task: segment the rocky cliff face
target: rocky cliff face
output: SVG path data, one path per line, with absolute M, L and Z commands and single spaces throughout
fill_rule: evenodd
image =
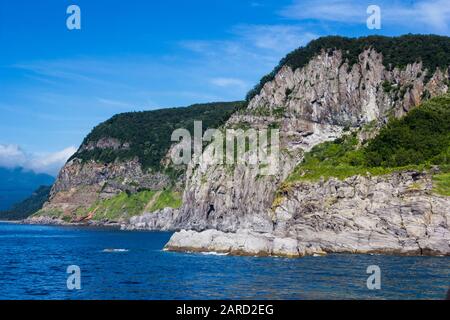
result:
M 304 154 L 320 143 L 337 139 L 349 131 L 358 131 L 360 142 L 370 138 L 393 116 L 400 117 L 424 100 L 447 92 L 449 84 L 449 69 L 426 70 L 421 62 L 410 63 L 403 68 L 385 68 L 382 54 L 373 49 L 366 49 L 360 53 L 356 63 L 350 65 L 340 50 L 320 52 L 302 67 L 294 70 L 287 65 L 281 67 L 272 80 L 265 83 L 260 92 L 253 97 L 246 108 L 235 112 L 224 125 L 224 129 L 266 129 L 277 128 L 279 132 L 279 164 L 274 172 L 267 174 L 267 164 L 218 164 L 211 161 L 215 152 L 214 145 L 208 145 L 201 156 L 207 161 L 189 163 L 185 175 L 178 180 L 184 187 L 182 208 L 176 209 L 163 209 L 131 218 L 122 224 L 122 228 L 132 230 L 185 230 L 175 233 L 165 248 L 171 250 L 216 251 L 237 254 L 298 256 L 339 252 L 414 254 L 450 254 L 449 211 L 449 197 L 434 195 L 430 175 L 420 172 L 402 172 L 378 177 L 358 176 L 343 180 L 331 179 L 327 181 L 296 183 L 280 198 L 276 198 L 277 191 L 296 166 L 302 161 Z M 101 199 L 111 198 L 121 192 L 136 193 L 139 189 L 162 190 L 170 184 L 170 177 L 160 172 L 142 170 L 138 160 L 98 162 L 73 158 L 62 170 L 52 190 L 50 200 L 44 207 L 43 212 L 59 211 L 69 216 Z M 105 138 L 81 147 L 80 151 L 93 152 L 97 149 L 128 151 L 131 143 Z M 172 148 L 160 162 L 165 166 L 170 165 L 169 156 Z M 370 131 L 357 130 L 370 123 L 374 129 Z M 276 160 L 269 158 L 269 164 Z
M 268 213 L 274 198 L 274 192 L 296 164 L 300 161 L 304 151 L 309 151 L 314 145 L 340 137 L 346 126 L 358 126 L 373 121 L 384 122 L 391 113 L 400 115 L 421 102 L 421 98 L 426 91 L 433 95 L 440 95 L 448 90 L 443 80 L 448 78 L 448 72 L 437 71 L 426 85 L 423 78 L 427 71 L 421 69 L 421 63 L 410 65 L 404 70 L 387 71 L 382 63 L 382 57 L 373 50 L 366 50 L 360 56 L 360 62 L 350 67 L 342 60 L 340 51 L 334 51 L 331 55 L 323 53 L 312 60 L 303 68 L 293 71 L 288 67 L 283 67 L 273 81 L 266 83 L 261 93 L 253 98 L 244 112 L 233 115 L 225 127 L 233 128 L 240 123 L 252 128 L 267 128 L 272 124 L 276 124 L 280 131 L 280 147 L 281 155 L 279 172 L 272 176 L 258 176 L 260 168 L 242 165 L 237 165 L 231 170 L 225 166 L 204 164 L 197 167 L 191 166 L 188 170 L 181 225 L 195 229 L 216 228 L 234 232 L 241 224 L 245 227 L 259 225 L 263 231 L 271 229 L 271 219 Z M 387 91 L 382 86 L 386 80 L 400 88 L 404 88 L 403 98 L 398 97 L 398 92 Z M 211 204 L 216 210 L 207 217 L 206 213 Z M 275 109 L 279 114 L 273 115 Z M 205 153 L 212 152 L 208 148 Z
M 127 192 L 134 193 L 141 189 L 160 190 L 169 185 L 170 180 L 168 176 L 158 172 L 154 173 L 148 172 L 143 172 L 141 166 L 137 160 L 110 163 L 106 164 L 93 161 L 83 162 L 78 159 L 73 159 L 65 165 L 59 174 L 57 181 L 52 188 L 49 200 L 44 206 L 41 212 L 43 214 L 48 213 L 50 214 L 58 212 L 66 216 L 72 216 L 79 208 L 89 208 L 95 201 L 110 198 L 122 192 Z
M 403 182 L 391 176 L 366 180 L 359 178 L 345 182 L 331 181 L 337 191 L 327 184 L 299 186 L 276 211 L 272 210 L 276 190 L 302 157 L 303 152 L 322 142 L 336 139 L 349 127 L 359 127 L 370 122 L 381 125 L 391 116 L 401 116 L 424 99 L 445 93 L 448 89 L 449 70 L 436 70 L 430 81 L 425 82 L 426 72 L 420 63 L 409 64 L 406 68 L 389 70 L 384 67 L 381 54 L 371 49 L 362 52 L 357 63 L 351 66 L 343 60 L 341 51 L 322 52 L 301 69 L 293 70 L 287 66 L 282 67 L 273 80 L 266 83 L 260 92 L 250 102 L 247 109 L 232 116 L 226 124 L 227 128 L 244 127 L 257 129 L 275 127 L 280 129 L 280 168 L 273 176 L 260 175 L 260 167 L 244 165 L 230 166 L 213 164 L 190 165 L 188 170 L 183 205 L 175 220 L 175 227 L 194 230 L 175 234 L 166 247 L 172 250 L 209 250 L 235 253 L 300 255 L 327 252 L 433 252 L 448 253 L 448 227 L 444 222 L 448 216 L 448 199 L 437 198 L 425 193 L 405 193 L 404 185 L 415 181 L 404 178 Z M 418 241 L 426 232 L 431 240 L 425 244 Z M 325 206 L 328 202 L 329 207 L 314 207 L 312 204 Z M 393 221 L 386 220 L 391 212 Z M 333 204 L 329 203 L 335 197 L 337 202 Z M 213 152 L 207 148 L 205 154 Z M 423 229 L 418 229 L 423 222 Z
M 294 185 L 274 211 L 274 227 L 272 232 L 260 233 L 253 230 L 240 230 L 236 233 L 227 233 L 215 230 L 209 230 L 201 232 L 183 231 L 173 236 L 167 246 L 169 250 L 214 251 L 234 254 L 251 255 L 274 255 L 296 257 L 307 255 L 320 255 L 332 252 L 336 253 L 373 253 L 415 255 L 431 254 L 436 255 L 450 255 L 450 229 L 448 223 L 450 216 L 450 198 L 433 195 L 431 191 L 432 185 L 430 175 L 416 172 L 404 172 L 381 177 L 352 177 L 343 181 L 335 179 L 313 183 L 305 182 Z
M 273 233 L 281 237 L 298 239 L 300 254 L 303 248 L 314 248 L 319 252 L 397 253 L 402 254 L 450 254 L 450 231 L 448 223 L 450 216 L 450 198 L 432 194 L 431 175 L 412 171 L 377 177 L 352 177 L 343 181 L 333 179 L 316 183 L 298 183 L 291 188 L 275 211 L 276 224 Z
M 171 132 L 178 128 L 185 128 L 192 131 L 194 120 L 202 121 L 204 129 L 221 126 L 243 102 L 220 102 L 194 105 L 185 107 L 139 112 L 132 112 L 116 115 L 95 127 L 86 137 L 78 150 L 62 169 L 52 189 L 50 198 L 41 211 L 33 217 L 36 221 L 37 217 L 63 219 L 67 222 L 86 222 L 92 219 L 123 221 L 131 216 L 150 210 L 155 211 L 166 205 L 174 207 L 179 206 L 179 194 L 183 189 L 185 165 L 174 165 L 170 160 L 175 147 L 171 140 Z
M 351 66 L 342 60 L 342 52 L 334 51 L 330 54 L 324 52 L 313 59 L 303 68 L 294 71 L 286 65 L 279 71 L 274 80 L 265 84 L 261 92 L 252 99 L 249 105 L 249 110 L 256 110 L 262 108 L 276 109 L 282 107 L 286 109 L 288 115 L 293 115 L 298 119 L 321 123 L 356 126 L 375 120 L 382 121 L 391 115 L 400 116 L 421 102 L 422 98 L 439 95 L 447 91 L 448 70 L 437 70 L 426 84 L 425 77 L 429 71 L 424 70 L 420 62 L 407 65 L 405 69 L 388 70 L 384 67 L 382 55 L 373 49 L 362 52 L 359 56 L 359 62 Z

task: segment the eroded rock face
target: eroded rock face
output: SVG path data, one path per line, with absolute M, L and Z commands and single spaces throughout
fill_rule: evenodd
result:
M 43 212 L 62 212 L 68 216 L 72 215 L 78 208 L 88 208 L 98 200 L 110 198 L 122 192 L 127 191 L 133 193 L 141 189 L 160 190 L 169 184 L 169 177 L 159 172 L 154 173 L 148 172 L 143 172 L 139 162 L 135 160 L 105 164 L 92 161 L 83 162 L 78 159 L 73 159 L 67 163 L 60 172 L 57 180 L 52 188 L 49 200 L 43 207 Z
M 392 114 L 401 115 L 412 107 L 420 103 L 425 90 L 432 96 L 444 93 L 448 88 L 444 82 L 448 77 L 448 71 L 437 71 L 430 82 L 424 84 L 425 71 L 420 62 L 409 65 L 403 70 L 386 70 L 382 62 L 382 56 L 373 50 L 367 50 L 360 54 L 359 62 L 350 68 L 342 59 L 341 51 L 335 51 L 331 54 L 323 53 L 310 61 L 305 67 L 294 71 L 285 65 L 271 82 L 266 83 L 260 93 L 251 100 L 247 109 L 232 116 L 224 127 L 233 128 L 244 125 L 248 128 L 263 129 L 275 124 L 280 130 L 280 148 L 279 169 L 274 175 L 268 176 L 262 175 L 259 167 L 244 165 L 229 166 L 204 163 L 197 165 L 191 164 L 188 168 L 183 208 L 177 222 L 178 226 L 188 229 L 201 230 L 212 228 L 228 232 L 241 228 L 267 232 L 272 229 L 272 220 L 270 210 L 278 186 L 301 160 L 303 152 L 308 151 L 314 146 L 325 141 L 333 140 L 342 135 L 345 127 L 362 125 L 372 121 L 382 123 Z M 389 91 L 383 87 L 384 81 L 397 88 Z M 207 158 L 212 156 L 212 148 L 207 148 L 204 152 Z M 216 209 L 208 214 L 211 205 Z M 400 90 L 403 96 L 399 97 Z
M 382 56 L 373 50 L 367 50 L 360 54 L 358 63 L 350 67 L 342 59 L 342 54 L 337 50 L 331 54 L 323 53 L 310 61 L 305 67 L 293 71 L 290 67 L 284 66 L 272 81 L 266 83 L 260 93 L 251 100 L 247 109 L 232 116 L 224 127 L 231 128 L 244 126 L 256 129 L 267 128 L 276 124 L 280 131 L 280 168 L 273 176 L 262 176 L 258 167 L 245 165 L 230 166 L 204 163 L 197 165 L 191 164 L 188 169 L 182 208 L 175 222 L 175 227 L 193 230 L 174 235 L 166 247 L 171 250 L 186 248 L 195 251 L 222 251 L 242 254 L 246 236 L 242 236 L 241 230 L 267 244 L 265 254 L 278 254 L 291 256 L 332 252 L 438 253 L 447 254 L 448 250 L 443 239 L 448 239 L 448 225 L 442 225 L 439 217 L 448 218 L 448 199 L 434 196 L 428 193 L 406 195 L 393 176 L 382 178 L 353 178 L 360 182 L 355 186 L 339 185 L 339 181 L 329 182 L 339 186 L 338 202 L 332 206 L 333 212 L 323 207 L 334 193 L 321 188 L 319 184 L 312 184 L 307 188 L 300 187 L 288 195 L 286 201 L 274 212 L 272 208 L 276 190 L 302 158 L 303 152 L 308 151 L 317 144 L 340 137 L 347 127 L 360 127 L 370 122 L 381 125 L 392 115 L 401 116 L 425 98 L 442 94 L 447 91 L 448 70 L 437 70 L 426 84 L 424 71 L 421 63 L 410 64 L 404 69 L 387 70 L 382 64 Z M 355 188 L 375 190 L 377 197 L 361 199 L 354 195 Z M 435 216 L 420 233 L 411 233 L 411 229 L 418 232 L 419 225 L 426 222 L 432 204 Z M 352 217 L 357 216 L 362 221 L 369 221 L 364 230 L 357 229 Z M 211 147 L 203 151 L 207 158 L 211 157 Z M 407 225 L 408 232 L 402 231 L 402 223 Z M 231 245 L 225 249 L 219 240 Z M 415 212 L 411 220 L 408 212 Z M 249 254 L 253 254 L 256 249 L 249 249 Z M 380 198 L 378 193 L 390 198 Z M 372 137 L 373 133 L 369 132 L 365 136 Z M 338 229 L 326 229 L 328 225 Z M 304 200 L 314 196 L 310 201 Z
M 421 173 L 406 173 L 377 177 L 353 177 L 343 181 L 332 179 L 326 182 L 307 182 L 294 185 L 273 211 L 276 190 L 302 159 L 303 153 L 320 143 L 338 138 L 350 127 L 357 128 L 371 122 L 381 125 L 392 115 L 402 116 L 425 98 L 440 95 L 448 90 L 449 70 L 437 70 L 426 84 L 427 70 L 423 70 L 421 63 L 410 64 L 404 69 L 386 70 L 382 63 L 382 56 L 373 50 L 367 50 L 360 54 L 359 62 L 350 67 L 342 59 L 342 55 L 338 50 L 331 54 L 323 53 L 310 61 L 304 68 L 293 70 L 285 66 L 250 102 L 247 109 L 234 114 L 226 123 L 225 128 L 241 128 L 265 129 L 275 127 L 280 131 L 279 151 L 279 167 L 270 175 L 262 174 L 264 166 L 239 164 L 227 165 L 206 161 L 199 164 L 192 163 L 187 167 L 182 209 L 174 210 L 168 209 L 131 218 L 122 228 L 133 230 L 185 230 L 174 234 L 166 247 L 170 250 L 213 251 L 235 254 L 296 256 L 343 252 L 414 254 L 449 254 L 449 198 L 432 195 L 430 177 Z M 46 210 L 61 210 L 70 214 L 81 206 L 89 206 L 99 198 L 107 198 L 123 191 L 135 192 L 139 188 L 162 190 L 170 180 L 164 174 L 143 172 L 137 161 L 107 164 L 74 160 L 65 165 L 52 190 L 50 201 L 44 206 Z M 98 148 L 127 149 L 127 145 L 108 139 L 85 148 Z M 210 160 L 215 150 L 211 144 L 203 151 L 203 157 Z M 365 132 L 361 139 L 372 137 L 377 132 Z M 168 156 L 161 163 L 169 165 Z
M 450 255 L 450 198 L 431 194 L 432 183 L 429 174 L 410 171 L 377 177 L 354 176 L 343 181 L 332 179 L 328 181 L 299 183 L 292 186 L 279 206 L 275 210 L 273 232 L 257 232 L 253 230 L 243 229 L 230 233 L 210 229 L 202 232 L 182 231 L 175 234 L 166 246 L 167 250 L 182 251 L 212 251 L 242 255 L 268 255 L 294 257 L 301 257 L 307 255 L 320 255 L 328 253 L 364 253 L 414 255 Z
M 276 223 L 273 233 L 278 236 L 297 239 L 299 244 L 305 247 L 314 246 L 325 252 L 421 254 L 435 254 L 450 255 L 450 227 L 448 223 L 450 216 L 450 198 L 432 194 L 432 181 L 429 174 L 411 171 L 370 178 L 358 176 L 341 181 L 334 179 L 324 182 L 311 183 L 307 182 L 295 184 L 287 193 L 284 199 L 275 211 Z
M 268 108 L 273 109 L 281 107 L 285 107 L 299 118 L 315 122 L 342 125 L 358 125 L 375 120 L 384 121 L 391 111 L 398 116 L 402 115 L 413 107 L 418 105 L 426 94 L 433 96 L 445 93 L 448 88 L 445 79 L 448 79 L 448 70 L 425 71 L 420 63 L 409 64 L 403 71 L 397 68 L 391 71 L 386 69 L 383 64 L 382 55 L 373 50 L 366 50 L 359 55 L 359 62 L 350 67 L 347 63 L 342 61 L 342 55 L 341 51 L 335 51 L 331 54 L 323 53 L 310 61 L 304 68 L 300 68 L 294 71 L 289 66 L 284 66 L 275 77 L 273 81 L 266 83 L 260 93 L 253 98 L 249 105 L 249 109 Z M 428 71 L 434 73 L 430 81 L 425 84 L 425 77 Z
M 144 230 L 163 231 L 167 231 L 175 229 L 174 222 L 179 213 L 179 209 L 165 208 L 155 212 L 150 212 L 137 216 L 131 217 L 129 221 L 121 225 L 121 230 Z

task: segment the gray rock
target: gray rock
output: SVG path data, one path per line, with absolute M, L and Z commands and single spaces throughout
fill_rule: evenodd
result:
M 131 217 L 129 221 L 121 224 L 121 229 L 126 230 L 159 230 L 164 231 L 173 230 L 175 227 L 173 223 L 179 213 L 177 209 L 167 208 L 155 212 L 145 213 L 142 215 Z
M 382 62 L 382 55 L 373 50 L 366 50 L 360 54 L 358 62 L 351 69 L 342 59 L 342 52 L 336 51 L 331 55 L 324 52 L 313 59 L 304 67 L 296 70 L 284 66 L 272 80 L 266 83 L 259 94 L 250 101 L 247 109 L 232 116 L 226 125 L 227 129 L 237 127 L 243 123 L 254 129 L 266 128 L 272 123 L 278 123 L 280 130 L 280 168 L 273 176 L 261 176 L 258 167 L 238 164 L 233 167 L 205 162 L 198 165 L 191 164 L 188 169 L 182 208 L 174 223 L 177 227 L 199 231 L 214 229 L 224 232 L 227 239 L 220 242 L 219 249 L 229 252 L 238 251 L 229 241 L 241 242 L 241 230 L 249 230 L 246 244 L 239 250 L 254 252 L 260 250 L 266 254 L 299 255 L 329 252 L 379 252 L 409 254 L 418 253 L 448 254 L 448 199 L 431 195 L 431 179 L 424 177 L 418 182 L 414 173 L 396 174 L 385 177 L 354 177 L 341 181 L 334 179 L 324 182 L 298 184 L 291 189 L 276 210 L 272 210 L 276 191 L 296 165 L 301 161 L 303 153 L 318 144 L 342 136 L 345 126 L 358 127 L 373 121 L 376 129 L 370 131 L 362 130 L 360 140 L 373 137 L 391 114 L 401 116 L 420 103 L 425 90 L 433 96 L 447 92 L 448 70 L 437 70 L 429 82 L 424 82 L 425 71 L 420 63 L 409 64 L 405 69 L 386 70 Z M 403 97 L 398 97 L 396 92 L 386 92 L 382 85 L 385 80 L 400 88 L 405 88 Z M 215 251 L 215 240 L 200 241 L 202 250 L 209 247 Z M 423 184 L 424 189 L 419 192 L 410 189 L 413 182 Z M 203 152 L 206 159 L 212 158 L 213 150 L 212 146 Z M 178 241 L 170 241 L 169 248 L 176 249 Z M 201 236 L 190 233 L 185 235 L 197 240 Z M 274 242 L 261 234 L 281 239 Z M 262 248 L 253 242 L 254 238 L 262 242 Z M 284 110 L 281 116 L 273 113 L 278 109 Z M 211 204 L 215 211 L 208 214 Z M 182 242 L 189 248 L 188 242 Z M 178 240 L 180 235 L 173 235 Z

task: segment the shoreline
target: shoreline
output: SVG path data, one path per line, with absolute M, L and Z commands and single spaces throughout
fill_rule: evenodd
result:
M 24 225 L 51 226 L 68 227 L 101 228 L 119 231 L 146 232 L 173 232 L 172 236 L 162 249 L 163 251 L 193 254 L 212 254 L 216 253 L 220 255 L 250 257 L 288 258 L 292 259 L 310 256 L 325 256 L 331 254 L 347 254 L 374 255 L 406 257 L 450 257 L 450 252 L 440 252 L 428 249 L 422 250 L 413 249 L 409 250 L 399 250 L 389 246 L 368 250 L 360 248 L 334 250 L 325 248 L 319 242 L 312 245 L 303 245 L 290 238 L 279 238 L 266 234 L 255 233 L 248 230 L 242 230 L 232 233 L 225 233 L 214 229 L 210 229 L 199 232 L 191 230 L 177 229 L 170 230 L 140 229 L 127 228 L 128 223 L 108 222 L 95 222 L 91 221 L 80 223 L 67 222 L 57 219 L 51 219 L 47 217 L 39 219 L 28 219 L 16 221 L 0 221 L 0 223 Z M 211 237 L 203 237 L 209 233 Z
M 450 257 L 450 251 L 442 247 L 436 246 L 423 246 L 418 245 L 399 246 L 395 241 L 387 241 L 382 244 L 367 242 L 354 245 L 343 242 L 339 244 L 334 243 L 324 240 L 304 240 L 280 236 L 276 236 L 268 233 L 258 233 L 248 230 L 238 230 L 237 232 L 229 233 L 222 232 L 215 229 L 210 229 L 200 232 L 189 230 L 183 230 L 174 233 L 164 248 L 164 250 L 177 252 L 196 252 L 200 253 L 209 252 L 215 252 L 235 256 L 260 256 L 294 258 L 301 258 L 307 256 L 322 256 L 330 254 L 355 254 L 401 256 Z
M 34 220 L 29 218 L 22 220 L 17 220 L 11 221 L 13 220 L 0 221 L 0 223 L 10 224 L 25 225 L 48 226 L 71 227 L 101 228 L 105 228 L 116 229 L 120 230 L 122 224 L 114 222 L 114 223 L 90 222 L 66 222 L 61 220 L 48 218 L 42 219 L 38 219 Z

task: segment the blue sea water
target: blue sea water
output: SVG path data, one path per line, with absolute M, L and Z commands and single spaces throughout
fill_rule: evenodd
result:
M 108 229 L 94 228 L 35 226 L 0 223 L 0 299 L 243 299 L 443 299 L 450 284 L 450 257 L 405 257 L 370 255 L 330 255 L 322 257 L 308 257 L 297 259 L 223 256 L 219 255 L 174 253 L 161 250 L 172 233 L 158 232 L 128 232 Z M 381 290 L 368 290 L 366 284 L 367 277 L 366 270 L 369 265 L 378 265 L 381 269 Z M 69 265 L 78 265 L 81 270 L 81 290 L 68 290 L 66 283 L 68 275 L 66 271 Z

